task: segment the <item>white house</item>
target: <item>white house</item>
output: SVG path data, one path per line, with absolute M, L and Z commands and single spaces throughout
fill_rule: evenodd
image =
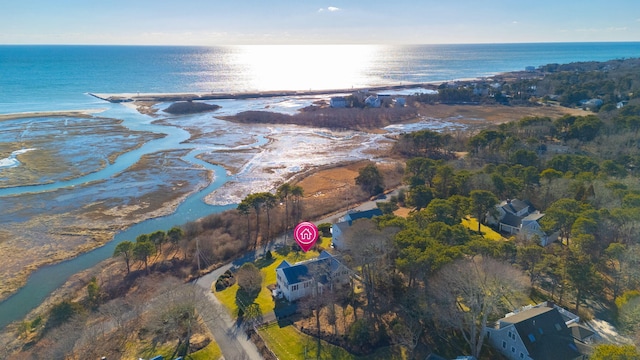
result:
M 288 301 L 292 302 L 312 294 L 317 290 L 321 294 L 327 286 L 330 289 L 337 285 L 348 283 L 350 277 L 351 271 L 337 260 L 334 256 L 324 250 L 317 258 L 293 264 L 291 264 L 285 260 L 276 268 L 277 287 L 276 290 Z
M 339 219 L 339 222 L 332 225 L 331 234 L 332 232 L 332 245 L 337 249 L 342 250 L 346 249 L 346 245 L 344 241 L 344 234 L 347 229 L 352 225 L 353 221 L 360 219 L 371 219 L 376 216 L 381 216 L 383 215 L 382 211 L 378 208 L 374 208 L 374 209 L 362 211 L 355 211 L 349 212 L 343 217 Z
M 497 226 L 499 231 L 512 235 L 519 234 L 528 239 L 538 238 L 541 245 L 545 246 L 555 241 L 558 235 L 557 233 L 549 235 L 544 232 L 540 225 L 539 220 L 543 218 L 544 214 L 534 209 L 531 205 L 524 201 L 516 199 L 506 200 L 496 206 L 498 213 L 497 218 L 492 217 L 488 217 L 488 223 Z
M 494 327 L 485 328 L 488 343 L 510 360 L 540 360 L 544 359 L 553 360 L 563 360 L 586 359 L 586 355 L 589 351 L 589 345 L 582 340 L 594 333 L 578 323 L 579 317 L 561 308 L 550 302 L 546 302 L 535 306 L 528 306 L 507 315 L 497 321 Z M 569 326 L 578 330 L 571 330 Z

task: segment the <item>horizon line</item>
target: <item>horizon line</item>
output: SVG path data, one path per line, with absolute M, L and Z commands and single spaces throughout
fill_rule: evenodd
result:
M 310 43 L 254 43 L 222 44 L 146 44 L 142 43 L 138 44 L 106 43 L 6 43 L 0 44 L 0 46 L 139 46 L 160 47 L 164 46 L 181 47 L 216 47 L 239 46 L 426 46 L 449 45 L 508 45 L 531 44 L 596 44 L 619 43 L 640 43 L 640 40 L 628 41 L 630 40 L 617 40 L 615 41 L 528 41 L 522 42 L 463 42 L 441 43 Z

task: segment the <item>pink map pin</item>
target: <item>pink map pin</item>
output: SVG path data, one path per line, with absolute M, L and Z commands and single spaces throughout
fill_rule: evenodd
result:
M 315 224 L 308 222 L 301 222 L 295 227 L 294 232 L 294 238 L 303 251 L 306 252 L 313 247 L 317 240 L 319 236 L 319 231 Z

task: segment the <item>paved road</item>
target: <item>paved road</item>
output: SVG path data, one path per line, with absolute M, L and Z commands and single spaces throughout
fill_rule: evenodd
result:
M 225 360 L 245 360 L 262 359 L 255 345 L 248 339 L 243 327 L 237 325 L 235 321 L 231 317 L 227 310 L 219 301 L 211 291 L 212 279 L 216 280 L 218 276 L 232 266 L 229 264 L 197 280 L 196 284 L 206 289 L 206 294 L 217 316 L 204 321 L 212 333 L 223 354 Z
M 272 250 L 278 246 L 285 243 L 292 244 L 292 234 L 287 234 L 276 238 L 268 247 L 264 247 L 248 253 L 242 257 L 215 270 L 210 273 L 203 276 L 196 280 L 196 284 L 204 288 L 208 297 L 218 316 L 214 319 L 210 319 L 206 321 L 207 325 L 212 333 L 222 352 L 225 360 L 262 359 L 256 347 L 247 337 L 242 327 L 237 325 L 228 312 L 211 291 L 212 286 L 218 278 L 218 277 L 231 268 L 238 267 L 247 262 L 252 262 L 265 254 L 267 250 Z M 376 207 L 376 202 L 381 201 L 386 201 L 386 198 L 373 201 L 368 201 L 357 206 L 348 211 L 361 211 L 372 209 Z M 343 211 L 313 222 L 317 224 L 324 223 L 334 223 L 341 217 L 345 215 L 347 211 Z M 275 314 L 271 312 L 263 315 L 263 321 L 275 320 Z M 391 196 L 397 192 L 395 191 L 387 196 Z

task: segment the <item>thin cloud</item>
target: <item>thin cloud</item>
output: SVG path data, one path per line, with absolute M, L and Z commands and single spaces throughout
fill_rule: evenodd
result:
M 326 8 L 320 8 L 318 11 L 318 12 L 322 12 L 326 11 L 331 12 L 336 12 L 341 11 L 341 8 L 336 7 L 332 6 L 330 6 Z

